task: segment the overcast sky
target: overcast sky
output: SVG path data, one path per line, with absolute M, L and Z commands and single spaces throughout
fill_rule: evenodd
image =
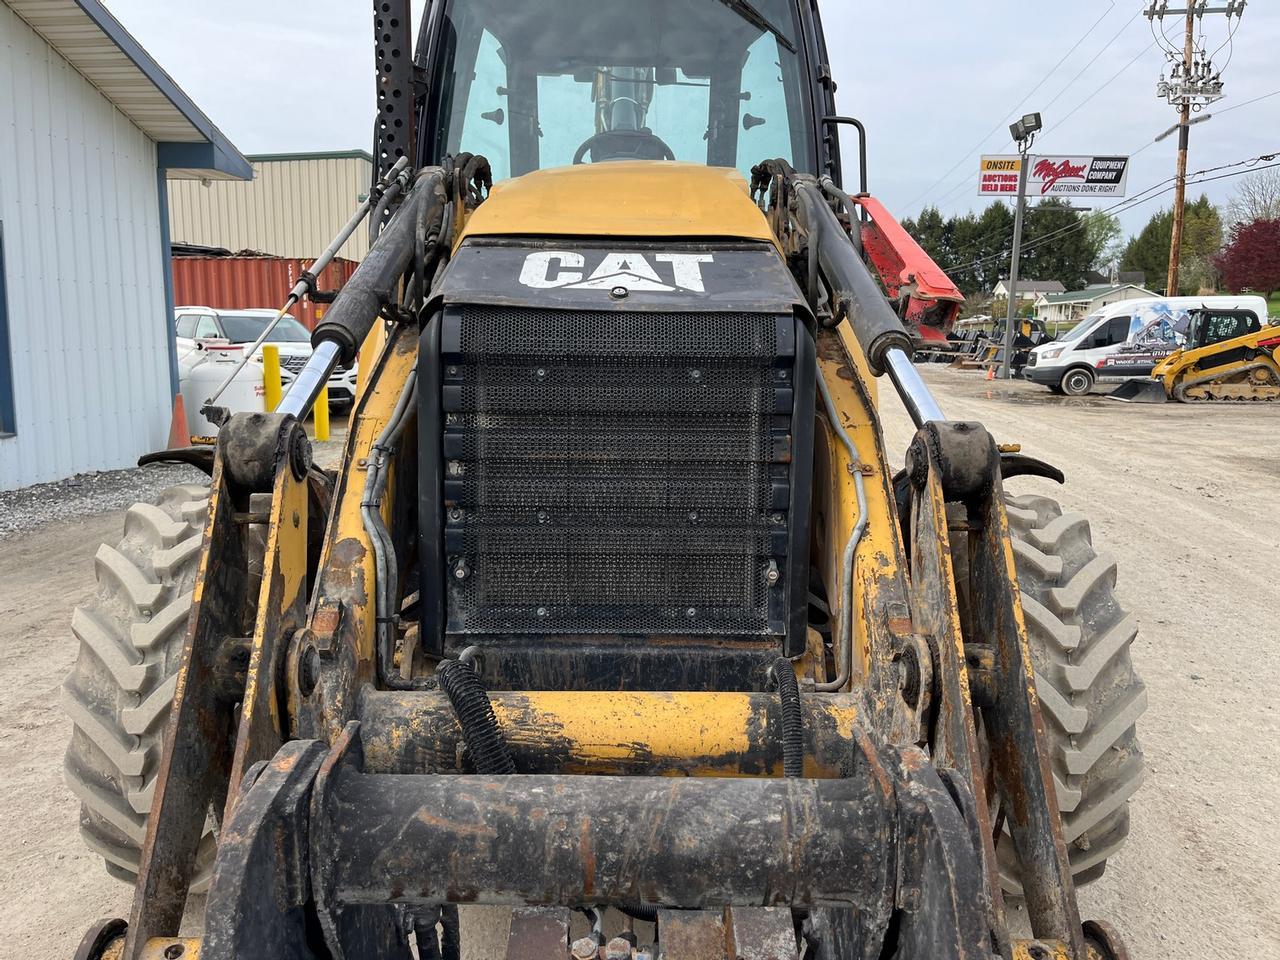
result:
M 891 0 L 887 2 L 827 1 L 824 16 L 840 110 L 864 120 L 870 135 L 870 187 L 898 217 L 914 216 L 926 202 L 953 213 L 986 206 L 976 195 L 978 154 L 1009 149 L 1008 123 L 1015 115 L 1039 109 L 1046 125 L 1036 152 L 1136 154 L 1129 177 L 1129 196 L 1173 175 L 1176 136 L 1151 146 L 1151 139 L 1175 121 L 1175 111 L 1154 93 L 1164 59 L 1141 10 L 1149 0 L 984 0 Z M 370 148 L 373 111 L 371 3 L 362 0 L 106 0 L 111 10 L 244 153 Z M 1227 95 L 1210 120 L 1193 128 L 1189 169 L 1194 171 L 1280 150 L 1280 96 L 1229 109 L 1280 89 L 1280 10 L 1274 0 L 1250 2 L 1232 44 L 1214 58 L 1220 67 L 1234 50 L 1224 74 Z M 1121 215 L 1126 229 L 1135 232 L 1169 198 L 1168 194 Z M 1223 16 L 1204 20 L 1210 51 L 1227 38 Z M 1230 196 L 1232 179 L 1200 186 L 1218 203 Z M 1170 18 L 1165 29 L 1180 36 L 1180 25 Z

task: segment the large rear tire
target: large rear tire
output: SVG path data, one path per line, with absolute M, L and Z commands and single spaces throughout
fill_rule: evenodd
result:
M 72 629 L 80 644 L 78 659 L 63 686 L 62 706 L 75 725 L 63 764 L 66 783 L 81 801 L 80 830 L 86 846 L 103 857 L 108 874 L 132 883 L 136 878 L 179 663 L 183 649 L 209 499 L 208 487 L 187 484 L 166 489 L 156 504 L 138 502 L 126 512 L 123 539 L 116 545 L 102 544 L 94 558 L 98 588 L 94 598 L 74 611 Z M 207 827 L 200 851 L 193 891 L 206 888 L 215 852 L 215 838 Z
M 1009 497 L 1007 508 L 1025 620 L 1071 870 L 1078 885 L 1098 878 L 1129 833 L 1129 800 L 1144 779 L 1144 760 L 1135 735 L 1135 722 L 1148 704 L 1145 688 L 1133 669 L 1129 649 L 1138 632 L 1135 618 L 1124 611 L 1114 597 L 1116 561 L 1094 550 L 1088 521 L 1080 514 L 1064 513 L 1057 501 L 1041 496 Z M 996 844 L 1004 889 L 1016 895 L 1021 893 L 1016 859 L 1007 829 Z

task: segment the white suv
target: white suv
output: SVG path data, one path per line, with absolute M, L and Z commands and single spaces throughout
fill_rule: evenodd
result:
M 192 354 L 212 344 L 249 345 L 256 341 L 277 311 L 260 309 L 222 310 L 201 306 L 183 306 L 175 309 L 175 333 L 179 363 Z M 279 348 L 282 385 L 286 391 L 312 354 L 311 334 L 293 315 L 285 315 L 266 340 Z M 348 407 L 354 402 L 356 389 L 356 368 L 354 364 L 350 369 L 339 366 L 331 375 L 328 383 L 330 407 Z M 262 355 L 259 347 L 252 360 L 261 365 Z

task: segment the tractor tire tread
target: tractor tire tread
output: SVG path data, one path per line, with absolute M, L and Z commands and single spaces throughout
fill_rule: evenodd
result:
M 164 490 L 157 502 L 135 504 L 125 512 L 123 538 L 116 544 L 103 544 L 94 556 L 98 591 L 73 613 L 71 628 L 80 648 L 74 667 L 62 687 L 62 706 L 74 726 L 64 762 L 64 779 L 81 804 L 80 829 L 85 845 L 102 857 L 109 875 L 132 882 L 136 877 L 163 744 L 165 723 L 176 687 L 178 666 L 184 646 L 209 499 L 208 487 L 184 484 Z M 206 824 L 192 889 L 199 892 L 207 888 L 216 844 L 211 828 Z
M 1110 555 L 1095 551 L 1088 521 L 1081 513 L 1064 512 L 1057 502 L 1041 495 L 1009 496 L 1007 510 L 1026 626 L 1057 796 L 1073 876 L 1079 885 L 1100 876 L 1108 859 L 1119 850 L 1129 832 L 1129 801 L 1144 779 L 1144 765 L 1134 726 L 1147 705 L 1147 694 L 1131 663 L 1130 650 L 1139 630 L 1136 618 L 1126 613 L 1115 600 L 1116 562 Z M 1021 895 L 1017 862 L 1006 828 L 997 845 L 1003 886 L 1013 896 Z

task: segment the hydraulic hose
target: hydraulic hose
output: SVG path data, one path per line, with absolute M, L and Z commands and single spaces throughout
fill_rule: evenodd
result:
M 849 456 L 853 470 L 858 516 L 843 553 L 840 595 L 840 638 L 836 653 L 838 675 L 834 680 L 814 685 L 818 692 L 837 692 L 847 684 L 852 672 L 853 648 L 853 568 L 856 549 L 867 527 L 867 502 L 863 477 L 859 468 L 861 460 L 855 445 L 840 419 L 824 377 L 819 371 L 817 382 L 829 423 Z
M 477 773 L 484 775 L 512 775 L 516 773 L 515 765 L 499 729 L 491 703 L 478 675 L 471 665 L 460 660 L 446 660 L 437 667 L 435 674 L 441 688 L 447 696 L 456 715 Z
M 791 661 L 780 656 L 774 662 L 771 672 L 777 685 L 781 704 L 783 760 L 784 776 L 788 778 L 799 778 L 803 776 L 804 766 L 804 735 L 799 686 Z
M 364 527 L 373 548 L 375 563 L 375 581 L 374 585 L 376 653 L 379 676 L 385 685 L 393 685 L 392 671 L 395 607 L 399 591 L 399 575 L 394 544 L 382 516 L 381 506 L 389 475 L 388 466 L 395 453 L 397 443 L 410 418 L 410 412 L 416 407 L 417 371 L 411 371 L 392 414 L 382 432 L 375 440 L 369 451 L 365 485 L 360 507 Z
M 418 960 L 460 960 L 461 955 L 460 946 L 459 919 L 457 906 L 453 904 L 445 904 L 427 911 L 415 913 L 412 919 L 412 925 L 418 949 Z M 441 931 L 436 932 L 438 924 Z

